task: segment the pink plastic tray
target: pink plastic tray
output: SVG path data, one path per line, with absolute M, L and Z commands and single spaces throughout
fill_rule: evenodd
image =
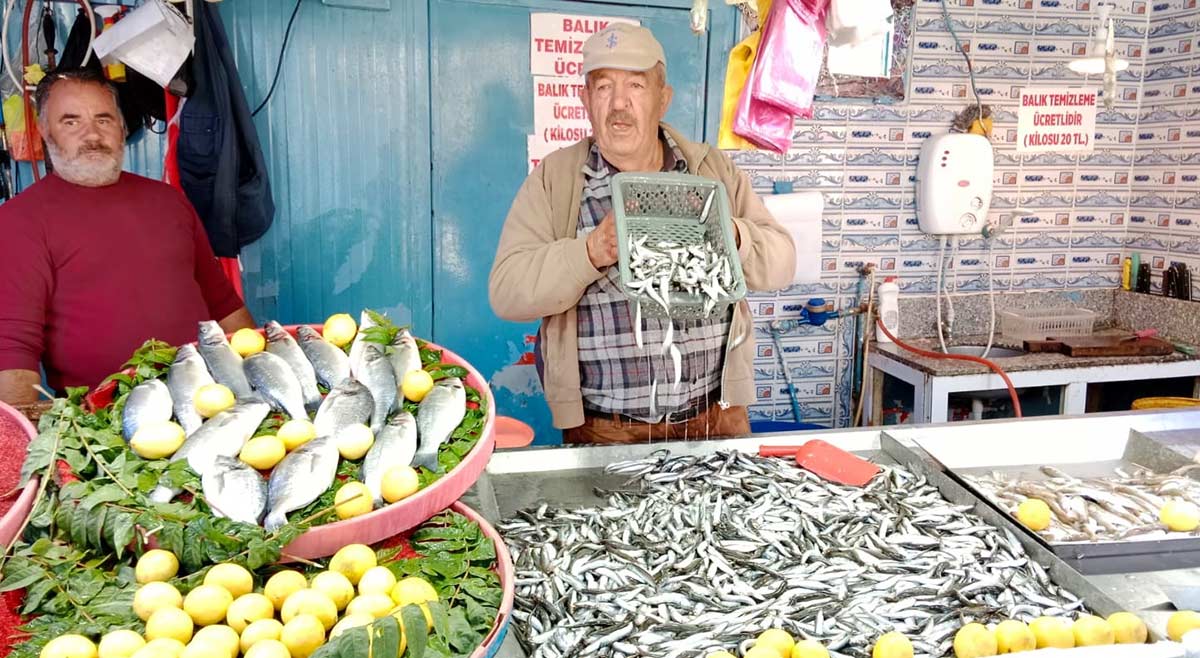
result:
M 491 631 L 482 644 L 471 654 L 471 658 L 489 658 L 495 655 L 507 634 L 514 602 L 515 588 L 515 571 L 511 556 L 500 534 L 476 511 L 460 502 L 454 502 L 449 509 L 465 516 L 478 524 L 486 535 L 493 540 L 497 556 L 497 570 L 503 593 L 496 620 Z
M 0 428 L 7 428 L 0 437 L 0 444 L 7 450 L 16 453 L 24 454 L 30 441 L 37 435 L 37 430 L 24 415 L 5 403 L 0 402 Z M 0 520 L 0 547 L 7 547 L 15 537 L 32 510 L 35 496 L 40 485 L 39 477 L 33 477 L 25 486 L 13 504 Z

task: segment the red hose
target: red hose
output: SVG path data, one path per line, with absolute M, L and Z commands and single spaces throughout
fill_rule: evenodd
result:
M 877 325 L 884 333 L 890 339 L 898 346 L 913 353 L 929 358 L 967 361 L 984 365 L 1000 376 L 1006 385 L 1013 405 L 1015 416 L 1022 419 L 1022 411 L 1016 390 L 1007 373 L 992 361 L 975 356 L 939 353 L 915 347 L 903 342 L 892 334 L 880 319 L 876 318 Z

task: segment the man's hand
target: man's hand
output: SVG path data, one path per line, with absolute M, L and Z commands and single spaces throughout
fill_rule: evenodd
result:
M 586 245 L 589 259 L 593 267 L 598 270 L 615 264 L 618 260 L 618 250 L 614 216 L 610 210 L 596 228 L 588 235 Z
M 38 372 L 21 369 L 0 370 L 0 401 L 12 404 L 26 404 L 36 402 L 38 398 L 38 391 L 33 387 L 40 384 L 41 378 Z

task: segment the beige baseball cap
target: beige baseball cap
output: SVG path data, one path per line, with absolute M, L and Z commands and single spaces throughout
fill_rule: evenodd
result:
M 626 23 L 613 23 L 592 35 L 583 45 L 583 72 L 585 76 L 592 71 L 605 68 L 629 71 L 647 71 L 659 63 L 665 64 L 665 55 L 661 45 L 647 28 Z

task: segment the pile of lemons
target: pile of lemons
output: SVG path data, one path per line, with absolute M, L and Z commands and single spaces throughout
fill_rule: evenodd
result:
M 146 552 L 136 563 L 135 576 L 139 586 L 132 601 L 135 614 L 146 623 L 144 635 L 128 629 L 112 630 L 101 637 L 98 644 L 83 635 L 69 634 L 53 638 L 41 651 L 40 658 L 270 658 L 304 658 L 349 628 L 366 625 L 388 614 L 398 617 L 405 606 L 415 604 L 423 610 L 429 629 L 433 620 L 427 604 L 438 600 L 438 593 L 428 581 L 417 577 L 398 580 L 387 567 L 378 565 L 375 552 L 364 544 L 348 544 L 331 557 L 328 568 L 309 579 L 296 570 L 275 572 L 257 592 L 253 575 L 242 566 L 228 562 L 211 566 L 201 583 L 183 596 L 169 581 L 177 575 L 180 563 L 173 553 L 157 549 Z
M 753 645 L 744 654 L 743 658 L 829 658 L 829 651 L 820 643 L 811 639 L 802 639 L 798 641 L 786 631 L 781 629 L 769 629 L 762 632 L 756 639 Z M 707 654 L 706 658 L 737 658 L 732 653 L 724 651 Z
M 1069 648 L 1121 644 L 1144 644 L 1147 640 L 1149 631 L 1141 619 L 1129 612 L 1117 612 L 1106 619 L 1088 614 L 1081 614 L 1073 621 L 1058 617 L 1040 617 L 1027 624 L 1017 620 L 1007 620 L 990 627 L 977 623 L 967 623 L 955 635 L 953 646 L 956 658 L 978 658 L 1046 648 L 1071 649 Z

